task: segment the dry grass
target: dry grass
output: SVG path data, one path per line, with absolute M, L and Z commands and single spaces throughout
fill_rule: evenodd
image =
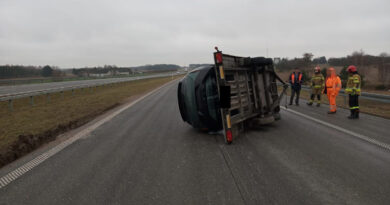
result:
M 370 100 L 360 98 L 359 100 L 360 108 L 361 112 L 370 114 L 390 119 L 390 104 L 388 103 L 381 102 Z M 338 107 L 349 108 L 348 103 L 348 97 L 339 95 L 336 100 L 338 102 L 336 102 Z M 304 99 L 309 100 L 310 96 L 310 91 L 304 90 L 302 88 L 301 93 L 301 98 Z M 326 95 L 322 95 L 321 102 L 324 104 L 328 104 L 328 100 Z M 290 95 L 290 87 L 287 92 L 288 95 Z M 281 102 L 282 104 L 286 102 Z
M 38 96 L 34 98 L 35 105 L 31 108 L 29 98 L 15 100 L 13 112 L 9 111 L 7 102 L 0 102 L 0 154 L 3 154 L 11 149 L 16 149 L 14 144 L 21 140 L 22 136 L 32 136 L 48 134 L 53 135 L 53 129 L 55 135 L 67 130 L 81 125 L 107 110 L 124 102 L 130 97 L 143 94 L 165 83 L 171 81 L 171 77 L 158 78 L 133 81 L 102 87 L 95 88 L 92 92 L 88 89 L 80 90 L 76 90 L 74 97 L 71 91 L 65 92 L 63 98 L 60 93 L 52 94 L 49 103 L 46 96 Z M 64 128 L 62 132 L 60 128 Z

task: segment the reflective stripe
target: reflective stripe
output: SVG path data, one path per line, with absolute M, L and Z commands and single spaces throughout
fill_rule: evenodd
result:
M 353 95 L 360 95 L 361 91 L 360 89 L 361 85 L 361 80 L 359 75 L 357 74 L 352 75 L 354 76 L 349 76 L 348 79 L 346 89 L 345 88 L 346 93 Z
M 358 88 L 345 88 L 345 91 L 351 91 L 356 90 L 354 91 L 359 91 L 362 89 Z
M 226 116 L 227 127 L 230 129 L 231 127 L 231 123 L 230 116 L 228 113 Z
M 315 85 L 314 88 L 322 88 L 322 85 Z
M 219 66 L 220 74 L 220 78 L 223 79 L 224 79 L 224 71 L 222 66 Z
M 291 81 L 294 85 L 295 82 L 295 72 L 291 74 Z M 298 73 L 299 75 L 298 76 L 298 80 L 301 81 L 302 79 L 302 73 Z
M 359 106 L 353 106 L 355 107 L 350 107 L 351 110 L 355 109 L 359 109 Z

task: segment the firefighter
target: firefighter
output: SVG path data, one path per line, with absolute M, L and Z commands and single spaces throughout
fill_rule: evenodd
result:
M 321 70 L 319 66 L 316 66 L 314 70 L 314 74 L 311 79 L 311 85 L 312 91 L 310 99 L 311 100 L 307 103 L 310 107 L 313 103 L 316 96 L 317 98 L 317 107 L 319 107 L 321 103 L 321 95 L 325 85 L 325 81 L 324 77 L 321 73 Z
M 347 70 L 349 75 L 345 91 L 349 96 L 349 98 L 350 116 L 347 117 L 350 119 L 358 119 L 359 117 L 359 105 L 358 98 L 361 93 L 361 78 L 357 71 L 357 69 L 354 65 L 350 65 Z
M 295 68 L 294 72 L 290 75 L 289 80 L 291 87 L 291 91 L 290 104 L 288 105 L 292 105 L 295 94 L 296 94 L 295 104 L 298 106 L 299 106 L 299 99 L 301 87 L 303 80 L 303 76 L 301 72 L 300 72 L 298 68 Z
M 327 70 L 326 86 L 324 92 L 326 92 L 329 102 L 330 107 L 330 111 L 328 111 L 328 114 L 335 114 L 337 110 L 336 102 L 336 98 L 342 86 L 340 78 L 336 74 L 335 69 L 332 67 Z

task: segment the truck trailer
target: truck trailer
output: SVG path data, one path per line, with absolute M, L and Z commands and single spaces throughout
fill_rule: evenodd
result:
M 218 131 L 222 131 L 226 143 L 229 144 L 244 131 L 245 127 L 268 124 L 280 119 L 280 102 L 288 86 L 276 73 L 274 69 L 273 60 L 269 58 L 259 57 L 242 57 L 225 54 L 217 49 L 214 53 L 214 64 L 202 66 L 191 71 L 179 82 L 178 89 L 178 103 L 182 119 L 197 129 L 214 132 Z M 277 80 L 284 86 L 278 95 Z

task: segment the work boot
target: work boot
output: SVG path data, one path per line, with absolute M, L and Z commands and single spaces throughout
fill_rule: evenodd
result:
M 326 113 L 331 114 L 335 114 L 337 112 L 335 111 L 329 111 Z
M 315 106 L 320 107 L 320 103 L 316 103 L 318 104 Z
M 311 106 L 313 103 L 314 102 L 308 102 L 307 105 Z
M 355 110 L 350 110 L 350 116 L 348 116 L 348 119 L 355 119 Z

